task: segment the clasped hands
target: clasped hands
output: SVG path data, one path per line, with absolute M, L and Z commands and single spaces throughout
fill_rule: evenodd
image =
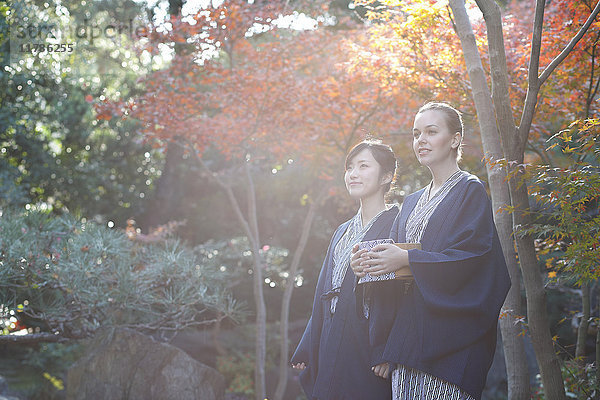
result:
M 350 266 L 357 277 L 363 277 L 367 273 L 376 276 L 393 272 L 402 277 L 412 277 L 408 261 L 408 251 L 400 248 L 392 244 L 379 244 L 371 250 L 359 250 L 357 245 L 354 246 Z M 390 371 L 390 367 L 388 363 L 383 363 L 372 367 L 373 374 L 383 378 L 387 378 Z M 304 370 L 307 364 L 303 363 L 291 364 L 294 369 Z
M 397 276 L 406 277 L 412 276 L 409 266 L 408 257 L 408 251 L 401 248 L 393 244 L 378 244 L 370 250 L 359 250 L 356 244 L 353 249 L 353 254 L 350 261 L 350 266 L 357 277 L 361 278 L 368 273 L 374 276 L 395 272 Z

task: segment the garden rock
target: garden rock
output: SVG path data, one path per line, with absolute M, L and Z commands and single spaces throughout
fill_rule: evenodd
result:
M 157 342 L 151 338 L 131 330 L 120 329 L 100 334 L 91 341 L 88 352 L 70 368 L 67 374 L 66 396 L 67 400 L 101 399 L 145 400 L 158 399 L 181 400 L 222 400 L 224 396 L 225 384 L 223 376 L 213 369 L 195 360 L 179 349 L 170 345 Z

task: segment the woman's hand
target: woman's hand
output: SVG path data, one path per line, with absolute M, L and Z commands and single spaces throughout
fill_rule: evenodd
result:
M 408 267 L 408 251 L 400 248 L 393 244 L 379 244 L 369 251 L 362 255 L 361 267 L 363 273 L 368 273 L 374 276 L 376 276 L 388 273 L 397 272 L 404 277 L 413 276 Z
M 296 369 L 303 370 L 306 368 L 306 364 L 303 362 L 301 363 L 292 364 L 292 368 Z
M 358 245 L 355 245 L 352 250 L 353 252 L 350 262 L 350 266 L 357 277 L 362 278 L 365 274 L 363 270 L 365 266 L 362 262 L 367 260 L 367 257 L 364 256 L 367 252 L 366 248 L 360 251 Z
M 372 371 L 373 371 L 375 375 L 385 379 L 387 379 L 389 372 L 390 367 L 389 363 L 382 363 L 372 367 Z

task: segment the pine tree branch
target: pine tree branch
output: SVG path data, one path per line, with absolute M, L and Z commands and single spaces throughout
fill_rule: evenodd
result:
M 7 344 L 32 345 L 40 343 L 61 343 L 73 340 L 82 339 L 86 337 L 70 337 L 64 336 L 60 334 L 44 333 L 32 333 L 34 334 L 18 335 L 0 335 L 0 345 Z

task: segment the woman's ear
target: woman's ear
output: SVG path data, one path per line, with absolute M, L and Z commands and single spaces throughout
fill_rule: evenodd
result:
M 456 132 L 453 137 L 452 140 L 451 145 L 452 149 L 457 149 L 460 147 L 462 140 L 462 136 L 460 132 Z
M 391 183 L 393 179 L 393 174 L 390 172 L 388 172 L 384 174 L 381 179 L 381 185 L 385 185 Z

